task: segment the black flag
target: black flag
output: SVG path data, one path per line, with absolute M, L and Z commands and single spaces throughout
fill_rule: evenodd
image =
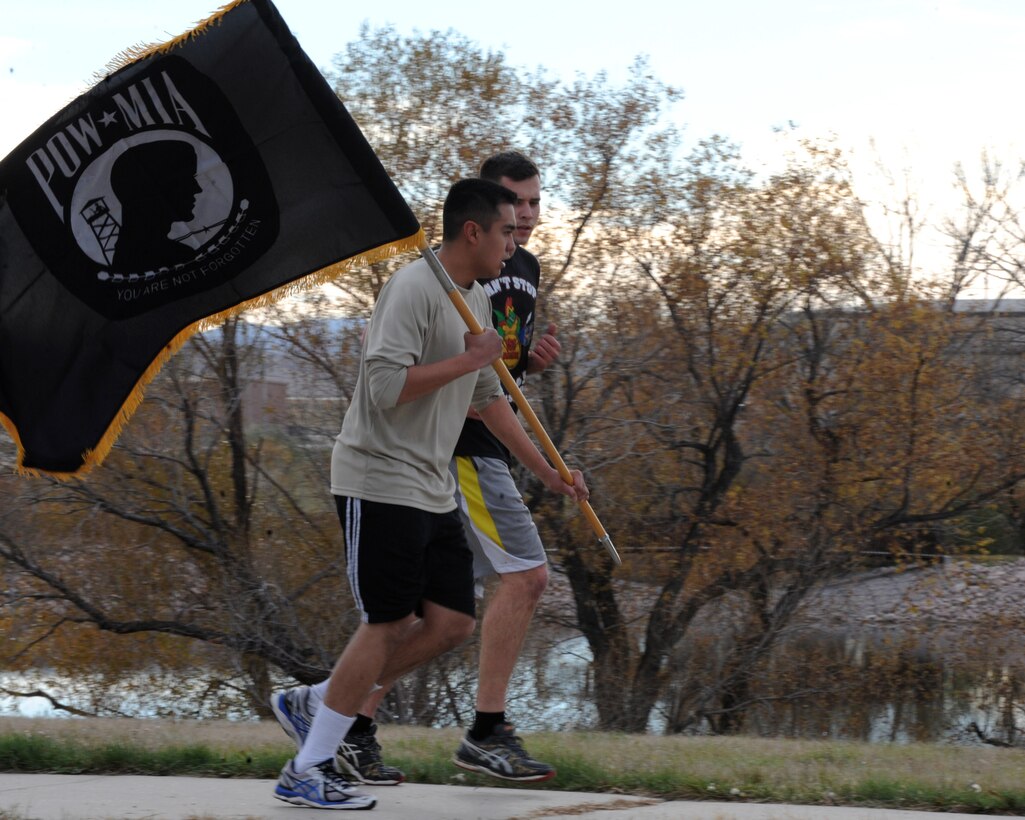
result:
M 423 245 L 421 228 L 353 120 L 291 34 L 270 0 L 241 0 L 170 43 L 143 50 L 47 122 L 0 162 L 0 419 L 18 444 L 20 471 L 68 475 L 82 472 L 102 461 L 159 367 L 195 332 L 245 308 L 270 301 L 359 265 Z

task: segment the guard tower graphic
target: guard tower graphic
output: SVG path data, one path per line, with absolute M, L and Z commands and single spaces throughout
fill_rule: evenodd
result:
M 104 197 L 97 197 L 86 202 L 80 213 L 90 227 L 97 241 L 107 265 L 111 264 L 113 257 L 113 253 L 120 231 L 120 225 L 111 214 L 107 203 Z

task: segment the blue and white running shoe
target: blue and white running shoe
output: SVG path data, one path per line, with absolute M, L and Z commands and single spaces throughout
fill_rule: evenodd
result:
M 303 772 L 294 772 L 293 761 L 289 761 L 282 770 L 274 792 L 276 798 L 295 805 L 337 810 L 363 810 L 372 809 L 376 804 L 376 798 L 355 789 L 335 771 L 333 761 L 329 759 Z
M 300 686 L 272 696 L 270 703 L 275 716 L 282 727 L 300 750 L 309 732 L 315 714 L 310 708 L 310 689 L 306 686 Z

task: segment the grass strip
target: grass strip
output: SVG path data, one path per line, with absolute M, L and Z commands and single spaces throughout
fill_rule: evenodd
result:
M 0 771 L 71 774 L 184 775 L 197 776 L 255 778 L 276 777 L 288 756 L 278 751 L 220 751 L 201 745 L 170 746 L 166 748 L 150 749 L 119 741 L 97 744 L 61 741 L 45 736 L 0 735 Z
M 621 794 L 675 800 L 778 802 L 1004 815 L 1025 812 L 1025 750 L 916 744 L 895 745 L 734 737 L 724 738 L 672 737 L 586 732 L 532 734 L 524 739 L 530 753 L 558 768 L 557 779 L 525 787 Z M 275 778 L 294 750 L 275 724 L 207 724 L 156 726 L 150 721 L 126 721 L 120 730 L 89 731 L 90 721 L 52 721 L 20 731 L 4 731 L 5 719 L 0 719 L 0 771 L 33 772 Z M 382 726 L 379 733 L 386 761 L 403 769 L 412 782 L 520 787 L 453 767 L 450 758 L 459 741 L 459 731 Z

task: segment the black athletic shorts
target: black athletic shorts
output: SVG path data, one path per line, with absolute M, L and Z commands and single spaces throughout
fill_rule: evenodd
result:
M 340 496 L 334 496 L 345 539 L 348 578 L 355 602 L 366 623 L 388 623 L 422 611 L 422 601 L 426 600 L 475 618 L 473 555 L 467 543 L 462 523 L 457 510 L 446 513 L 433 513 L 411 507 Z

